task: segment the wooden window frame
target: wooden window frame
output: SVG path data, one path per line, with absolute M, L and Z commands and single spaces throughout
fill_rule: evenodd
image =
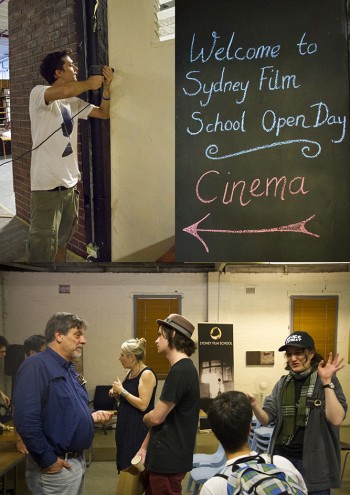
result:
M 159 379 L 165 379 L 169 371 L 169 364 L 165 357 L 158 354 L 155 343 L 157 336 L 157 328 L 156 319 L 164 319 L 171 313 L 176 313 L 181 314 L 182 310 L 182 294 L 171 294 L 161 295 L 155 294 L 151 295 L 147 294 L 139 294 L 133 296 L 134 316 L 134 336 L 138 338 L 144 337 L 147 342 L 146 355 L 146 359 L 145 359 L 147 366 L 151 367 Z M 162 311 L 155 313 L 155 309 L 150 309 L 150 314 L 148 318 L 148 323 L 146 323 L 146 332 L 141 328 L 138 322 L 138 306 L 144 301 L 153 301 L 163 306 L 163 315 Z M 165 309 L 168 304 L 169 308 Z
M 313 296 L 293 295 L 295 296 L 291 296 L 291 323 L 290 327 L 292 332 L 300 330 L 304 330 L 311 334 L 315 341 L 316 351 L 319 353 L 327 360 L 329 352 L 333 352 L 333 355 L 335 355 L 337 351 L 337 339 L 338 323 L 339 301 L 339 296 L 335 295 Z M 321 339 L 319 339 L 321 332 L 317 330 L 316 333 L 306 327 L 304 328 L 294 328 L 295 300 L 334 300 L 335 302 L 334 334 L 333 343 L 331 344 L 325 345 L 323 349 L 316 343 Z

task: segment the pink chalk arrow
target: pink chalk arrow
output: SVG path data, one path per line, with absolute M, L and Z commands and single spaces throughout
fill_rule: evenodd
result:
M 316 237 L 320 237 L 320 236 L 311 232 L 306 229 L 306 223 L 312 220 L 315 216 L 314 214 L 305 220 L 296 223 L 283 226 L 264 229 L 231 230 L 219 229 L 206 229 L 198 228 L 198 225 L 210 216 L 210 212 L 207 215 L 197 222 L 182 230 L 192 235 L 198 239 L 203 245 L 207 253 L 210 251 L 207 245 L 199 234 L 198 232 L 210 232 L 214 233 L 235 234 L 256 234 L 261 233 L 284 232 L 291 232 L 304 234 L 309 235 Z

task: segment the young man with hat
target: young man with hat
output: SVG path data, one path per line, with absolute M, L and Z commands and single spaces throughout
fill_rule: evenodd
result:
M 144 421 L 150 430 L 138 453 L 147 467 L 144 478 L 146 495 L 182 495 L 181 483 L 187 471 L 192 469 L 193 456 L 199 413 L 199 380 L 197 371 L 190 357 L 197 347 L 192 339 L 194 327 L 186 318 L 177 314 L 171 314 L 164 320 L 157 320 L 159 327 L 156 343 L 159 354 L 164 354 L 170 364 L 170 370 L 163 387 L 159 400 L 154 409 L 144 416 Z
M 280 352 L 285 351 L 287 375 L 282 376 L 274 387 L 270 396 L 266 397 L 262 409 L 253 395 L 249 395 L 253 411 L 258 420 L 264 425 L 276 422 L 269 449 L 271 453 L 281 455 L 290 460 L 303 476 L 307 486 L 309 495 L 329 495 L 331 488 L 336 488 L 340 486 L 340 458 L 339 427 L 344 420 L 347 409 L 347 402 L 335 373 L 344 367 L 338 353 L 334 356 L 330 353 L 327 362 L 316 352 L 313 338 L 307 332 L 297 331 L 287 337 L 284 345 L 279 348 Z

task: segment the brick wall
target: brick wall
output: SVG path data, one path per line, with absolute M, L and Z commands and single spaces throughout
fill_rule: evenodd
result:
M 39 66 L 41 61 L 46 54 L 59 49 L 70 48 L 75 52 L 78 44 L 78 39 L 76 21 L 76 5 L 80 3 L 73 0 L 10 0 L 8 9 L 10 45 L 10 74 L 11 108 L 12 148 L 14 187 L 16 202 L 17 216 L 29 223 L 30 217 L 30 164 L 31 154 L 26 152 L 31 149 L 31 141 L 29 111 L 28 107 L 30 90 L 37 84 L 44 84 L 39 72 Z M 79 228 L 75 234 L 70 247 L 76 254 L 86 257 L 85 244 L 84 212 L 82 194 L 81 199 L 79 221 Z

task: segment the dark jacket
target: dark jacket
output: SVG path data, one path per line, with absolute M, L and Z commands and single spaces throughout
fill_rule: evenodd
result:
M 340 485 L 340 450 L 339 427 L 331 425 L 327 420 L 325 414 L 325 395 L 320 378 L 317 376 L 312 400 L 316 401 L 310 411 L 310 415 L 304 436 L 303 455 L 304 479 L 309 491 L 316 491 L 339 487 Z M 283 375 L 274 387 L 271 394 L 265 399 L 263 408 L 267 413 L 272 421 L 277 421 L 270 444 L 269 453 L 273 453 L 275 443 L 281 428 L 283 420 L 281 411 L 282 399 L 282 388 L 287 375 Z M 332 381 L 335 386 L 335 393 L 345 412 L 347 411 L 347 403 L 338 379 L 334 375 Z

